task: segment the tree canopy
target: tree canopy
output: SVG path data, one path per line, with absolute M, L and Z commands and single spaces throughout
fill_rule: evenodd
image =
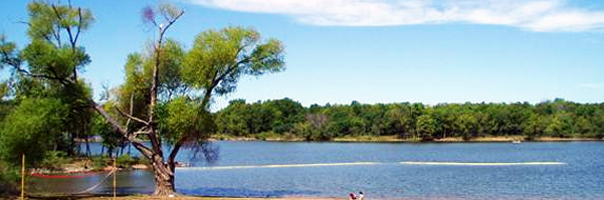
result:
M 432 140 L 448 137 L 459 137 L 465 139 L 489 136 L 521 136 L 531 139 L 539 137 L 574 137 L 601 138 L 604 134 L 604 104 L 583 104 L 557 99 L 536 104 L 520 103 L 471 103 L 457 104 L 453 103 L 428 106 L 418 103 L 362 104 L 356 101 L 346 105 L 313 105 L 305 107 L 293 100 L 286 98 L 278 100 L 270 100 L 262 102 L 247 103 L 243 100 L 234 100 L 226 107 L 217 113 L 216 122 L 218 126 L 218 133 L 230 135 L 237 137 L 258 137 L 262 138 L 262 134 L 271 133 L 284 138 L 289 137 L 296 137 L 308 140 L 329 140 L 336 137 L 357 136 L 397 136 L 404 139 Z

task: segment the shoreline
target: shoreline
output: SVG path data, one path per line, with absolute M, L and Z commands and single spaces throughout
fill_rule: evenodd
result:
M 277 137 L 261 138 L 263 139 L 252 137 L 226 137 L 218 135 L 215 135 L 209 138 L 212 141 L 257 141 L 280 142 L 333 142 L 368 143 L 501 143 L 524 142 L 583 142 L 604 141 L 604 138 L 597 138 L 575 137 L 571 138 L 553 137 L 540 137 L 529 140 L 524 136 L 495 136 L 479 137 L 466 140 L 460 137 L 449 137 L 427 141 L 423 141 L 419 139 L 403 139 L 396 136 L 370 136 L 348 137 L 339 137 L 323 141 L 307 141 L 300 138 L 289 138 Z

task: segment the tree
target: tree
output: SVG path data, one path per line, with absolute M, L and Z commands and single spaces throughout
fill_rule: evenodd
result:
M 300 122 L 295 124 L 293 130 L 294 134 L 301 136 L 308 141 L 324 141 L 329 140 L 333 138 L 335 132 L 328 130 L 327 129 L 328 120 L 326 115 L 321 113 L 310 113 L 306 115 L 306 122 Z
M 115 110 L 106 110 L 104 106 L 95 102 L 90 95 L 79 95 L 78 102 L 68 102 L 69 106 L 83 102 L 87 109 L 94 109 L 110 125 L 111 129 L 122 136 L 147 158 L 151 161 L 154 170 L 156 187 L 153 195 L 167 195 L 175 193 L 174 184 L 175 157 L 182 147 L 198 148 L 209 161 L 217 155 L 207 147 L 207 136 L 215 129 L 213 116 L 208 110 L 214 96 L 220 96 L 233 92 L 236 88 L 238 80 L 244 75 L 255 76 L 282 71 L 284 67 L 282 42 L 274 39 L 261 40 L 259 32 L 249 28 L 229 27 L 224 29 L 204 31 L 197 36 L 190 50 L 186 50 L 177 42 L 166 37 L 167 31 L 185 12 L 169 4 L 161 4 L 156 8 L 144 8 L 143 13 L 143 20 L 152 26 L 158 32 L 157 38 L 147 52 L 129 55 L 126 67 L 126 81 L 119 89 Z M 90 58 L 78 43 L 80 35 L 94 22 L 90 11 L 69 5 L 57 5 L 38 2 L 29 4 L 29 26 L 30 44 L 20 53 L 14 44 L 0 39 L 0 59 L 2 66 L 11 66 L 18 74 L 41 81 L 61 89 L 77 88 L 80 83 L 77 72 L 90 62 Z M 175 145 L 165 158 L 162 145 L 168 143 Z
M 400 104 L 392 104 L 388 106 L 388 110 L 384 113 L 386 124 L 385 130 L 384 132 L 388 135 L 402 135 L 404 134 L 406 130 L 405 129 L 406 119 L 408 119 L 404 117 L 405 113 L 404 106 Z
M 71 5 L 50 5 L 40 2 L 33 2 L 28 5 L 30 20 L 26 23 L 29 27 L 28 34 L 31 41 L 23 50 L 19 50 L 14 43 L 6 41 L 4 37 L 0 37 L 0 66 L 11 66 L 13 71 L 16 72 L 12 78 L 15 94 L 14 98 L 20 100 L 27 98 L 52 98 L 60 100 L 67 108 L 68 114 L 64 120 L 64 130 L 68 137 L 69 145 L 64 149 L 69 155 L 73 155 L 76 148 L 75 139 L 84 134 L 89 129 L 92 110 L 89 105 L 89 100 L 92 92 L 86 83 L 80 80 L 78 76 L 79 71 L 91 61 L 85 50 L 77 45 L 81 33 L 85 31 L 94 20 L 89 10 L 71 7 Z
M 0 125 L 0 157 L 9 163 L 20 163 L 20 157 L 22 152 L 28 156 L 27 163 L 34 166 L 40 162 L 47 151 L 56 150 L 62 145 L 66 145 L 65 138 L 63 134 L 64 119 L 67 114 L 67 108 L 58 99 L 26 99 L 5 118 Z
M 550 119 L 550 123 L 549 123 L 544 131 L 544 133 L 548 135 L 549 136 L 561 136 L 563 135 L 562 131 L 563 129 L 562 120 L 557 116 L 555 116 Z
M 283 99 L 270 101 L 266 102 L 266 107 L 270 108 L 276 112 L 274 121 L 272 125 L 272 130 L 277 133 L 291 132 L 295 123 L 300 122 L 304 120 L 304 107 L 298 102 L 292 100 L 288 98 Z
M 528 119 L 525 124 L 524 129 L 524 135 L 526 135 L 528 140 L 532 140 L 537 137 L 543 135 L 546 128 L 548 124 L 547 123 L 546 119 L 542 116 L 538 114 L 532 114 Z
M 245 102 L 245 100 L 232 100 L 227 107 L 221 110 L 217 115 L 216 120 L 217 128 L 219 133 L 228 134 L 235 136 L 245 136 L 251 132 L 248 129 L 247 123 L 249 116 L 249 106 Z
M 135 63 L 135 73 L 127 74 L 126 80 L 134 78 L 127 75 L 135 75 L 144 79 L 143 85 L 149 88 L 148 93 L 142 93 L 150 99 L 142 105 L 129 104 L 132 110 L 146 110 L 141 108 L 147 108 L 147 112 L 133 113 L 119 112 L 131 121 L 142 125 L 137 131 L 123 130 L 116 120 L 109 120 L 143 155 L 151 160 L 155 174 L 156 187 L 154 195 L 168 195 L 174 193 L 174 179 L 175 159 L 181 147 L 200 147 L 206 158 L 210 160 L 216 155 L 207 147 L 207 139 L 215 129 L 213 116 L 208 110 L 214 94 L 220 96 L 233 92 L 240 77 L 245 75 L 256 76 L 283 70 L 283 44 L 276 39 L 261 40 L 259 33 L 250 28 L 230 27 L 219 30 L 210 30 L 202 32 L 196 37 L 191 49 L 186 51 L 176 42 L 165 38 L 166 31 L 185 13 L 172 5 L 160 4 L 157 9 L 146 8 L 143 12 L 143 19 L 157 29 L 159 35 L 148 55 L 136 54 L 129 56 L 129 63 Z M 175 146 L 165 159 L 161 148 L 162 140 Z M 146 146 L 137 138 L 145 134 L 152 146 Z M 137 94 L 133 91 L 119 98 L 123 100 Z M 129 80 L 121 88 L 130 88 L 131 84 L 140 85 Z M 113 119 L 109 115 L 100 111 L 108 119 Z M 145 119 L 135 116 L 145 116 Z M 122 100 L 122 104 L 128 103 Z
M 459 132 L 463 138 L 463 139 L 467 140 L 473 138 L 475 135 L 477 131 L 477 122 L 476 118 L 472 115 L 468 113 L 467 113 L 460 115 L 457 119 L 455 123 L 455 127 Z
M 429 141 L 433 139 L 433 134 L 435 134 L 438 130 L 437 123 L 430 114 L 423 114 L 417 118 L 416 132 L 420 138 L 424 141 Z

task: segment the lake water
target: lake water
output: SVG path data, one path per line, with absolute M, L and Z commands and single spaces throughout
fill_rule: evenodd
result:
M 502 143 L 452 143 L 448 144 L 370 143 L 317 143 L 295 142 L 250 142 L 223 141 L 214 143 L 220 148 L 220 161 L 210 166 L 204 163 L 196 163 L 194 167 L 176 169 L 176 187 L 178 192 L 191 195 L 253 197 L 278 197 L 293 196 L 316 197 L 345 197 L 348 193 L 362 191 L 370 198 L 453 199 L 538 199 L 546 198 L 559 199 L 604 199 L 604 143 L 594 142 L 524 143 L 520 144 Z M 49 179 L 31 178 L 31 191 L 75 192 L 90 187 L 103 178 L 103 174 L 77 179 Z M 150 171 L 120 171 L 117 178 L 121 193 L 150 193 L 153 189 L 153 177 Z M 111 178 L 93 193 L 111 193 Z M 190 152 L 182 150 L 178 160 L 187 162 Z M 101 152 L 98 143 L 93 143 L 93 152 Z

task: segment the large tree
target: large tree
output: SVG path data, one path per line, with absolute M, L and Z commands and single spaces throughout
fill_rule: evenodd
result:
M 280 41 L 273 39 L 263 40 L 258 32 L 250 28 L 230 27 L 219 30 L 210 30 L 202 32 L 196 37 L 191 49 L 185 49 L 177 41 L 166 37 L 167 31 L 184 14 L 183 10 L 168 4 L 162 4 L 154 8 L 150 7 L 143 9 L 143 20 L 154 28 L 157 34 L 150 47 L 142 52 L 129 55 L 126 67 L 126 79 L 124 84 L 118 88 L 117 100 L 107 102 L 118 104 L 109 106 L 98 103 L 83 92 L 70 104 L 79 109 L 83 102 L 91 110 L 98 112 L 118 135 L 122 136 L 146 157 L 151 161 L 155 175 L 156 188 L 153 195 L 169 195 L 175 193 L 174 182 L 175 158 L 182 147 L 199 148 L 206 158 L 213 158 L 215 152 L 207 149 L 207 139 L 215 126 L 209 108 L 214 96 L 220 96 L 233 92 L 240 78 L 246 75 L 255 76 L 282 71 L 284 67 L 283 57 L 284 47 Z M 69 5 L 57 5 L 40 2 L 34 2 L 29 5 L 30 18 L 28 22 L 31 41 L 22 52 L 12 43 L 0 37 L 1 66 L 10 66 L 20 75 L 44 81 L 44 84 L 56 86 L 69 91 L 79 87 L 78 71 L 90 62 L 89 56 L 78 42 L 82 32 L 88 29 L 93 21 L 91 11 Z M 168 143 L 173 145 L 171 152 L 164 154 L 162 145 Z

